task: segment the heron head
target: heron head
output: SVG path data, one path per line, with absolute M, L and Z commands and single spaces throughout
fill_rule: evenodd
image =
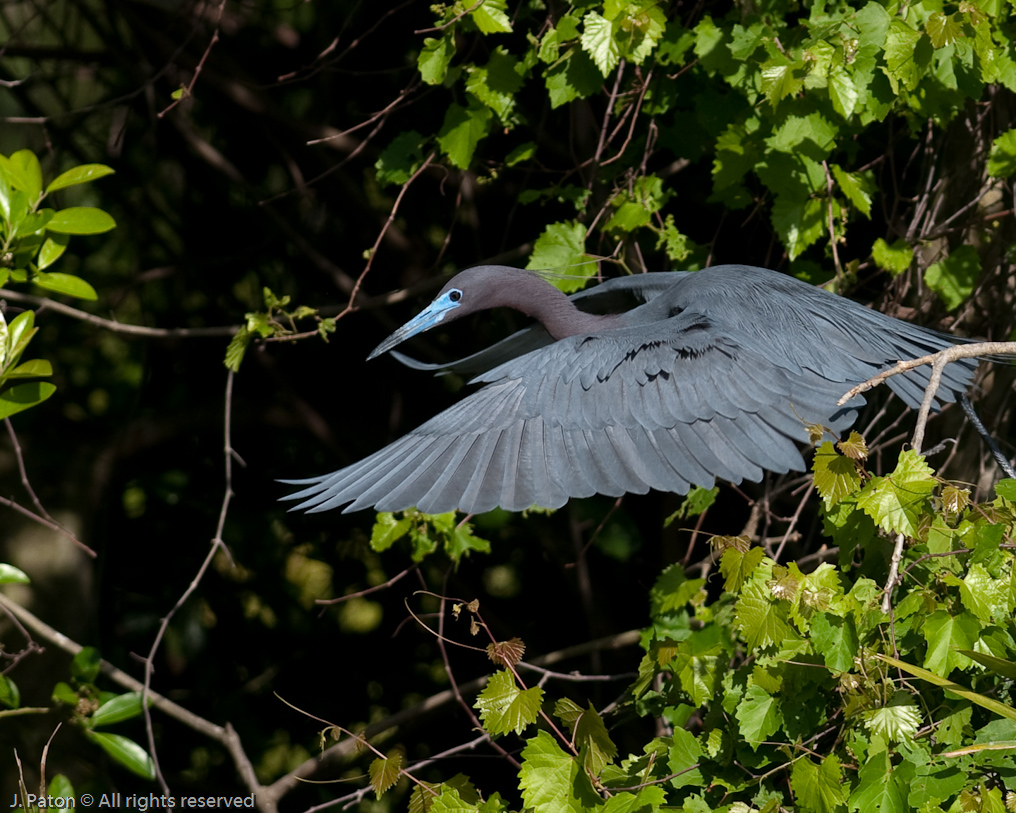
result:
M 498 295 L 499 287 L 508 284 L 502 275 L 505 270 L 521 273 L 516 269 L 507 269 L 497 266 L 479 266 L 462 271 L 449 280 L 430 304 L 423 311 L 399 328 L 372 351 L 368 358 L 372 359 L 390 350 L 402 342 L 439 324 L 456 319 L 473 312 L 501 305 Z

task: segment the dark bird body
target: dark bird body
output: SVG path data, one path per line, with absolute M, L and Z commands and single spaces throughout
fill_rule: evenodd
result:
M 735 483 L 760 480 L 765 470 L 781 473 L 806 467 L 797 445 L 808 441 L 808 424 L 819 424 L 839 434 L 852 424 L 865 399 L 858 397 L 840 407 L 836 403 L 848 389 L 900 361 L 941 350 L 961 340 L 903 322 L 777 272 L 740 265 L 712 267 L 698 272 L 653 273 L 613 279 L 568 298 L 535 274 L 495 265 L 469 269 L 452 278 L 429 307 L 378 347 L 371 358 L 433 325 L 482 309 L 509 305 L 540 321 L 480 353 L 447 365 L 426 365 L 398 356 L 416 369 L 467 374 L 483 387 L 382 450 L 344 469 L 312 479 L 285 482 L 308 486 L 284 499 L 303 499 L 295 508 L 319 511 L 345 506 L 345 512 L 361 509 L 482 512 L 498 506 L 515 512 L 535 505 L 557 508 L 570 498 L 660 490 L 685 494 L 692 485 L 712 486 L 716 477 Z M 969 360 L 947 365 L 935 406 L 953 400 L 969 387 L 977 362 Z M 927 366 L 890 378 L 887 385 L 911 408 L 920 404 L 931 370 Z

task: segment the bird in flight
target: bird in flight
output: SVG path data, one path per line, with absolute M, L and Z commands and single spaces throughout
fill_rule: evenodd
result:
M 895 364 L 947 348 L 961 340 L 893 318 L 778 272 L 744 265 L 722 265 L 695 272 L 648 273 L 609 280 L 569 297 L 534 272 L 501 266 L 477 266 L 454 275 L 428 307 L 378 346 L 369 358 L 385 353 L 410 337 L 474 312 L 497 307 L 517 308 L 537 323 L 472 356 L 444 365 L 425 365 L 394 352 L 401 362 L 418 369 L 472 375 L 478 390 L 386 447 L 349 467 L 310 479 L 282 481 L 305 487 L 283 499 L 300 501 L 293 510 L 404 510 L 414 506 L 425 513 L 561 507 L 571 498 L 661 490 L 684 494 L 693 486 L 712 487 L 717 478 L 734 483 L 760 480 L 765 472 L 805 471 L 799 445 L 809 441 L 809 426 L 819 425 L 838 435 L 851 426 L 865 400 L 860 395 L 840 406 L 837 402 L 847 390 Z M 946 366 L 934 407 L 953 401 L 969 387 L 978 361 L 967 359 Z M 931 370 L 926 365 L 888 379 L 887 384 L 910 408 L 920 405 Z

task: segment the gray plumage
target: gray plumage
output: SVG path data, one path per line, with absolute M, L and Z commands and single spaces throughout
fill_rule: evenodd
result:
M 509 305 L 532 316 L 540 322 L 477 354 L 447 365 L 426 365 L 395 355 L 416 369 L 472 375 L 481 388 L 410 433 L 358 463 L 316 478 L 282 481 L 307 487 L 283 499 L 302 500 L 294 509 L 401 510 L 415 506 L 427 513 L 562 506 L 569 498 L 647 492 L 649 488 L 685 494 L 692 485 L 711 487 L 716 477 L 734 483 L 760 480 L 765 470 L 782 473 L 806 468 L 797 445 L 808 441 L 808 424 L 819 424 L 839 435 L 851 425 L 865 400 L 859 396 L 841 407 L 836 402 L 848 389 L 898 362 L 941 350 L 961 340 L 905 323 L 777 272 L 731 264 L 694 272 L 653 273 L 610 280 L 569 298 L 533 273 L 500 266 L 481 266 L 456 274 L 427 309 L 381 344 L 370 358 L 435 325 L 486 308 Z M 935 406 L 952 401 L 970 386 L 977 361 L 966 360 L 947 365 Z M 888 385 L 909 407 L 919 406 L 931 371 L 927 366 L 888 379 Z

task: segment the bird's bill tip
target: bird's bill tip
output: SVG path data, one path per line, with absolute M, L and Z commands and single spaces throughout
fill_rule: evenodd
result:
M 399 328 L 376 347 L 367 357 L 368 361 L 390 350 L 404 341 L 437 325 L 444 319 L 448 312 L 458 307 L 458 303 L 445 294 L 433 301 L 429 306 L 408 322 Z

